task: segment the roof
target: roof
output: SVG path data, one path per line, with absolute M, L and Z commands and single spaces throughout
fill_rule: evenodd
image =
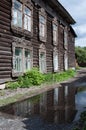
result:
M 77 37 L 77 35 L 71 25 L 70 28 L 70 29 L 74 36 L 75 37 Z
M 47 0 L 48 2 L 51 6 L 51 7 L 55 8 L 55 9 L 62 17 L 63 18 L 70 24 L 75 24 L 76 22 L 75 21 L 65 8 L 62 6 L 58 0 Z

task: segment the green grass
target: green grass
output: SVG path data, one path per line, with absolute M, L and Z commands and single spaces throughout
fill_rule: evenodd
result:
M 53 73 L 43 74 L 38 71 L 38 69 L 33 69 L 30 71 L 26 72 L 24 76 L 22 77 L 21 75 L 16 82 L 8 82 L 6 85 L 7 88 L 13 89 L 17 89 L 18 87 L 23 88 L 28 88 L 35 85 L 36 86 L 40 86 L 42 84 L 47 84 L 58 83 L 69 79 L 70 78 L 74 77 L 76 73 L 74 70 L 68 70 L 64 72 L 57 73 Z
M 15 96 L 9 97 L 5 99 L 0 99 L 0 106 L 3 106 L 17 101 L 24 95 L 20 94 L 16 94 Z

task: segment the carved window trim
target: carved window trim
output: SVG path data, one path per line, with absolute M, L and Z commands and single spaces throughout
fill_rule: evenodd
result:
M 47 72 L 46 61 L 46 49 L 44 44 L 41 44 L 39 48 L 39 69 L 41 73 L 46 73 Z M 44 54 L 44 70 L 41 70 L 41 60 L 40 55 L 43 54 Z
M 39 37 L 40 41 L 45 42 L 46 42 L 47 36 L 47 15 L 44 9 L 42 8 L 40 8 L 39 11 Z M 45 25 L 44 29 L 44 33 L 45 35 L 44 36 L 40 36 L 40 18 L 41 16 L 44 17 L 45 21 L 45 24 L 44 27 Z
M 14 37 L 13 39 L 12 46 L 13 57 L 12 60 L 13 67 L 12 71 L 12 75 L 13 77 L 17 77 L 24 74 L 25 72 L 25 63 L 24 65 L 25 59 L 25 53 L 24 55 L 25 51 L 25 50 L 29 50 L 31 55 L 31 59 L 30 57 L 31 61 L 30 60 L 31 64 L 31 69 L 33 66 L 33 47 L 31 46 L 31 42 L 27 41 L 26 40 L 22 38 L 22 39 Z M 14 66 L 15 50 L 15 48 L 19 48 L 22 49 L 22 63 L 23 61 L 22 66 L 22 72 L 19 72 L 15 71 Z
M 22 1 L 24 0 L 16 0 L 22 4 L 22 27 L 18 27 L 13 24 L 13 15 L 14 9 L 13 11 L 14 7 L 14 0 L 12 0 L 12 4 L 11 13 L 12 20 L 11 21 L 11 27 L 13 32 L 18 34 L 25 35 L 31 37 L 33 36 L 33 6 L 31 0 L 27 1 L 29 0 Z M 25 18 L 24 13 L 24 8 L 27 7 L 30 11 L 31 9 L 31 32 L 25 29 L 24 28 L 24 16 Z
M 57 18 L 55 17 L 52 22 L 52 26 L 53 38 L 53 45 L 58 45 L 58 30 L 58 25 Z M 54 31 L 56 34 L 56 42 L 54 39 L 55 36 Z M 57 28 L 56 30 L 54 30 L 54 26 L 56 26 Z
M 59 70 L 59 60 L 58 51 L 56 47 L 54 47 L 53 52 L 53 68 L 54 72 L 58 72 Z M 57 61 L 57 65 L 55 64 Z M 57 58 L 57 59 L 56 60 L 56 58 Z

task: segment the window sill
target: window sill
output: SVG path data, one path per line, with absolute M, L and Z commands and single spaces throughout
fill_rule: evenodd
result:
M 56 46 L 58 45 L 57 42 L 53 41 L 53 45 Z
M 39 36 L 40 41 L 44 42 L 45 44 L 46 41 L 46 37 Z
M 16 77 L 23 76 L 24 73 L 22 72 L 14 72 L 14 70 L 12 70 L 12 77 Z

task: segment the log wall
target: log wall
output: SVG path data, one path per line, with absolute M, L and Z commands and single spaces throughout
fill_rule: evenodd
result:
M 19 39 L 20 35 L 21 34 L 14 34 L 16 33 L 12 31 L 11 24 L 11 16 L 12 0 L 0 0 L 0 83 L 7 81 L 12 79 L 12 56 L 13 56 L 12 52 L 12 48 L 13 36 L 17 36 Z M 43 43 L 39 41 L 39 29 L 38 31 L 39 23 L 39 6 L 37 6 L 33 1 L 33 35 L 30 40 L 32 44 L 33 50 L 33 66 L 39 66 L 39 46 Z M 46 49 L 46 58 L 47 72 L 53 72 L 53 48 L 54 48 L 52 40 L 52 22 L 53 18 L 48 12 L 47 14 L 47 33 L 46 31 L 47 39 L 45 44 L 44 42 Z M 64 51 L 63 42 L 64 44 L 63 37 L 63 27 L 62 27 L 59 22 L 58 27 L 58 43 L 57 47 L 59 58 L 59 71 L 65 70 L 64 69 Z M 72 38 L 73 37 L 74 37 L 72 33 L 70 31 L 69 38 L 69 44 L 68 48 L 69 50 L 68 54 L 69 58 L 69 67 L 73 67 L 75 66 L 74 61 L 75 56 L 74 49 L 74 40 L 71 44 Z

